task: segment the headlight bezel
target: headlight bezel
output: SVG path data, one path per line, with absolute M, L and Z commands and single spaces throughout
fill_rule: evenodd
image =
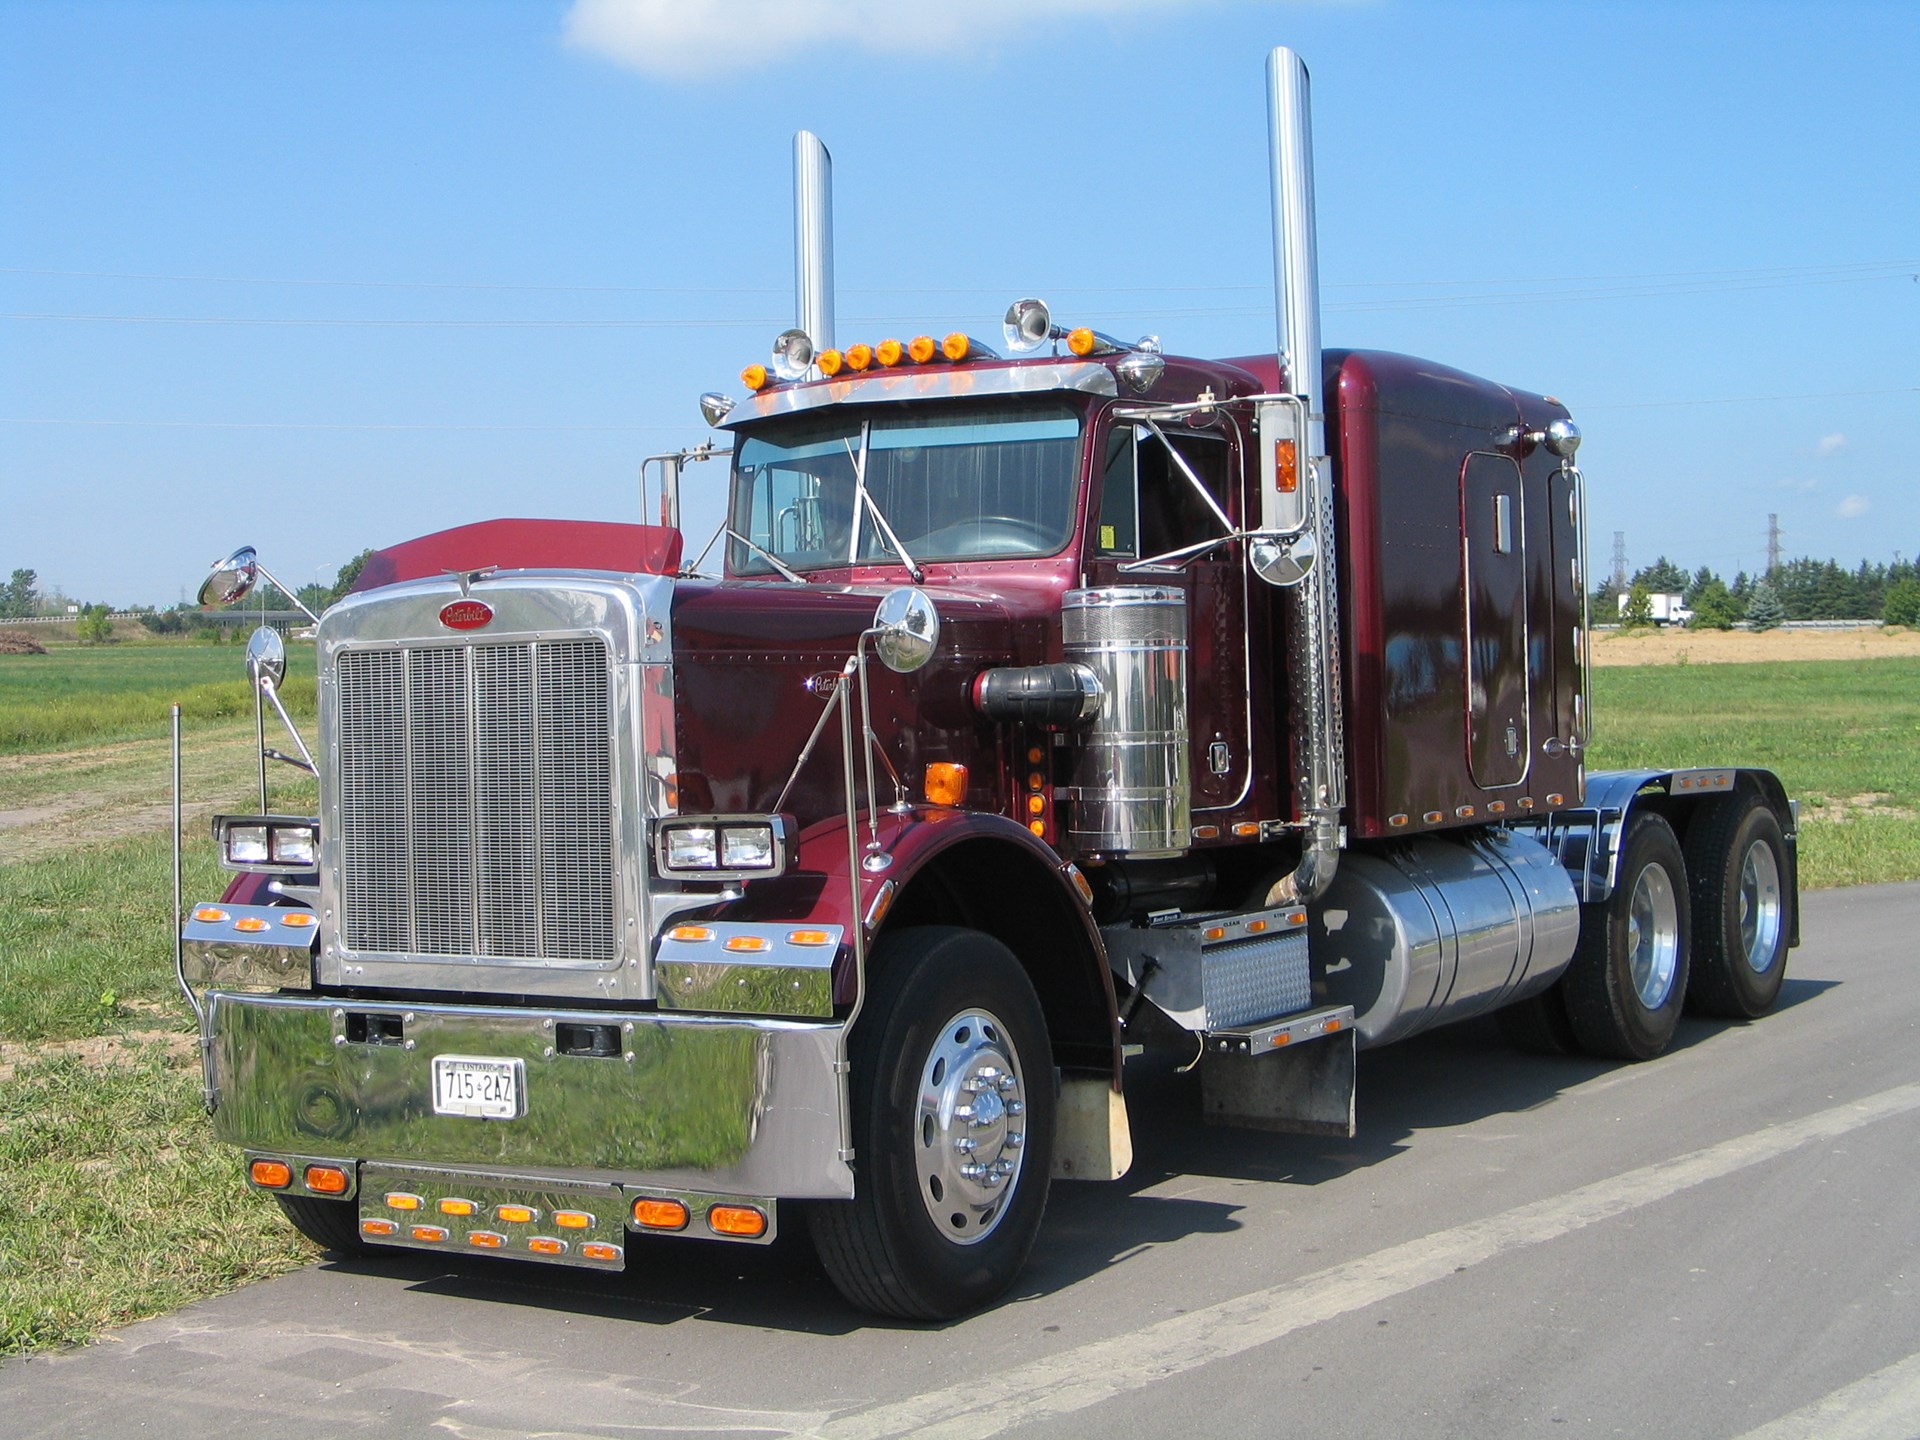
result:
M 243 873 L 304 874 L 318 870 L 320 851 L 320 829 L 318 817 L 277 814 L 271 815 L 215 815 L 210 826 L 222 869 Z M 235 854 L 244 848 L 244 858 Z
M 785 873 L 790 865 L 795 822 L 789 814 L 701 814 L 671 817 L 656 821 L 653 850 L 656 873 L 664 878 L 679 880 L 740 881 L 772 877 Z M 757 863 L 746 863 L 760 856 L 766 857 Z

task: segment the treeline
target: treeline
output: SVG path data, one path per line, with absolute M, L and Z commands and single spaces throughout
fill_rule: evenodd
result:
M 1756 606 L 1768 618 L 1793 621 L 1852 620 L 1907 625 L 1920 624 L 1920 562 L 1898 559 L 1887 565 L 1865 561 L 1849 571 L 1834 560 L 1793 559 L 1782 563 L 1767 574 L 1751 576 L 1743 570 L 1727 582 L 1705 565 L 1690 574 L 1664 556 L 1633 574 L 1624 593 L 1609 581 L 1594 592 L 1595 614 L 1612 618 L 1619 610 L 1618 595 L 1629 594 L 1629 609 L 1638 609 L 1637 596 L 1679 593 L 1695 617 L 1691 625 L 1722 629 L 1752 618 Z

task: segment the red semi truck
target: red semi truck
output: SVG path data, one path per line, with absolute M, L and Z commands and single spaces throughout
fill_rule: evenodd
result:
M 1156 1046 L 1198 1060 L 1210 1122 L 1350 1135 L 1357 1051 L 1490 1010 L 1525 1044 L 1647 1060 L 1667 1047 L 1682 1007 L 1754 1017 L 1774 1002 L 1797 926 L 1793 807 L 1771 772 L 1736 767 L 1589 774 L 1583 496 L 1575 428 L 1560 402 L 1402 355 L 1320 349 L 1305 68 L 1285 49 L 1269 60 L 1279 334 L 1276 354 L 1204 361 L 1058 324 L 1037 300 L 1008 310 L 1002 357 L 966 335 L 834 344 L 823 150 L 800 137 L 800 318 L 738 400 L 702 397 L 725 442 L 665 459 L 660 526 L 490 521 L 383 550 L 317 626 L 319 688 L 318 815 L 220 816 L 214 832 L 235 885 L 180 926 L 181 981 L 201 1020 L 212 1123 L 301 1231 L 335 1249 L 393 1245 L 613 1270 L 670 1236 L 765 1244 L 802 1207 L 827 1272 L 855 1304 L 908 1317 L 952 1316 L 994 1300 L 1022 1267 L 1055 1178 L 1114 1179 L 1130 1162 L 1123 1057 Z M 675 523 L 680 464 L 730 453 L 732 480 L 716 575 L 685 564 Z M 261 570 L 250 550 L 216 566 L 202 600 L 235 600 Z M 261 635 L 249 661 L 259 694 L 277 704 L 277 645 Z

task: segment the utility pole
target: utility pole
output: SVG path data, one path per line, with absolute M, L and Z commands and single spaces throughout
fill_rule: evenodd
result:
M 1628 588 L 1627 569 L 1627 559 L 1624 531 L 1615 531 L 1614 536 L 1612 561 L 1613 571 L 1613 588 L 1618 593 L 1626 593 Z
M 1781 532 L 1777 513 L 1769 513 L 1767 577 L 1771 578 L 1779 568 L 1781 561 Z

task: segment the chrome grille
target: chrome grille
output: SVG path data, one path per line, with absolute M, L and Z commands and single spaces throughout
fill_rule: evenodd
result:
M 342 929 L 348 950 L 365 953 L 610 962 L 615 952 L 610 701 L 607 656 L 601 641 L 577 640 L 341 651 L 337 659 L 339 816 Z

